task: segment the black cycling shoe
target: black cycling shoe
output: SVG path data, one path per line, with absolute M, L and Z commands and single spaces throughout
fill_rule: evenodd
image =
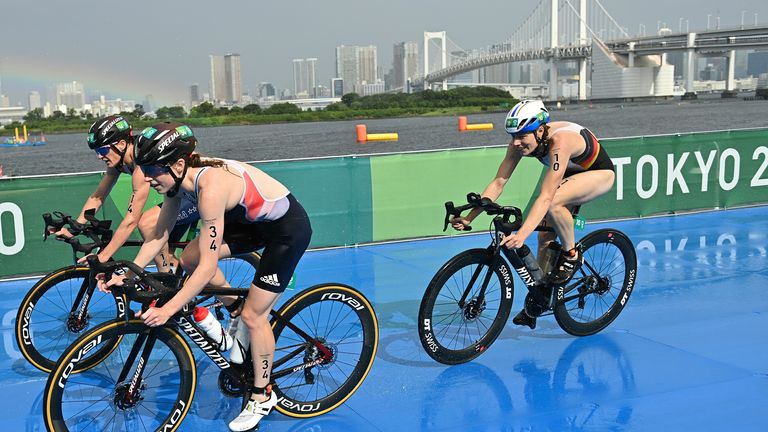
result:
M 523 325 L 528 326 L 531 330 L 535 329 L 537 317 L 543 312 L 545 308 L 538 304 L 530 293 L 525 296 L 524 307 L 513 319 L 513 323 L 517 325 Z
M 525 309 L 523 309 L 514 317 L 512 321 L 515 325 L 527 326 L 532 330 L 536 328 L 536 323 L 537 319 L 534 317 L 532 317 L 526 313 Z
M 556 264 L 549 275 L 549 282 L 555 285 L 562 285 L 571 280 L 576 271 L 581 267 L 583 260 L 581 251 L 575 248 L 568 251 L 561 251 Z

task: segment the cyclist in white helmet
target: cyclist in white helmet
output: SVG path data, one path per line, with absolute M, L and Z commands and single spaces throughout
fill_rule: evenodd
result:
M 535 157 L 547 167 L 538 195 L 533 204 L 519 231 L 503 239 L 502 243 L 510 248 L 519 248 L 542 221 L 553 227 L 561 243 L 561 254 L 548 277 L 553 284 L 563 284 L 568 282 L 581 265 L 582 259 L 580 251 L 575 248 L 574 229 L 572 211 L 574 207 L 591 201 L 612 189 L 615 178 L 613 163 L 604 148 L 589 130 L 577 124 L 564 121 L 550 122 L 549 112 L 540 100 L 524 100 L 515 105 L 506 116 L 505 129 L 513 137 L 494 178 L 481 195 L 495 201 L 501 194 L 503 189 L 523 156 Z M 536 316 L 525 308 L 512 320 L 516 324 L 535 328 Z M 477 208 L 465 217 L 451 220 L 454 228 L 459 230 L 468 225 L 482 211 Z M 555 233 L 539 232 L 539 258 L 548 244 L 555 240 Z

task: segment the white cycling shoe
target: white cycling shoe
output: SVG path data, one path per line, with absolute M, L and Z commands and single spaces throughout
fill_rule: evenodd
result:
M 234 432 L 241 432 L 248 431 L 255 428 L 263 417 L 269 414 L 274 406 L 277 404 L 277 398 L 276 393 L 273 391 L 269 393 L 269 400 L 262 402 L 258 402 L 251 400 L 247 403 L 245 409 L 241 412 L 239 416 L 229 423 L 229 429 Z

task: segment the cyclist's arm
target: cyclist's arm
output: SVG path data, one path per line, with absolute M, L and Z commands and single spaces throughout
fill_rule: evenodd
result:
M 481 194 L 481 196 L 489 198 L 495 202 L 501 194 L 506 184 L 519 163 L 522 156 L 510 143 L 507 148 L 505 156 L 500 165 L 494 178 Z M 483 210 L 479 208 L 475 208 L 469 213 L 466 218 L 469 222 L 473 221 Z
M 149 230 L 147 238 L 144 239 L 144 243 L 134 259 L 134 263 L 143 269 L 161 250 L 163 246 L 168 240 L 171 231 L 175 224 L 181 203 L 181 193 L 172 198 L 165 196 L 158 219 L 157 224 L 152 230 Z
M 125 216 L 119 226 L 115 231 L 109 244 L 100 251 L 98 255 L 101 262 L 106 262 L 126 241 L 138 225 L 140 219 L 149 194 L 150 187 L 149 183 L 145 181 L 143 173 L 138 166 L 134 170 L 132 176 L 132 194 L 130 198 Z
M 86 201 L 77 219 L 81 223 L 85 223 L 86 221 L 84 214 L 87 209 L 94 209 L 98 210 L 103 204 L 104 201 L 109 194 L 116 183 L 119 176 L 120 172 L 113 168 L 107 168 L 104 176 L 103 176 L 96 189 L 89 197 Z
M 198 206 L 202 223 L 200 234 L 196 239 L 199 250 L 199 263 L 189 277 L 180 291 L 163 307 L 170 312 L 174 313 L 179 310 L 196 296 L 208 283 L 217 272 L 219 254 L 222 243 L 224 228 L 224 217 L 227 195 L 225 187 L 207 179 L 208 181 L 201 184 L 200 188 Z
M 554 196 L 562 181 L 571 155 L 570 147 L 561 142 L 553 142 L 549 155 L 550 159 L 550 164 L 544 176 L 540 187 L 538 196 L 534 202 L 518 233 L 521 237 L 525 238 L 531 234 L 544 218 L 549 210 Z

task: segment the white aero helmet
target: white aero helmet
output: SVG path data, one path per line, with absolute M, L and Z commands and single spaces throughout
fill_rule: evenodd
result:
M 508 113 L 505 120 L 505 130 L 510 134 L 518 134 L 534 132 L 540 126 L 549 122 L 550 119 L 549 114 L 542 101 L 538 100 L 523 100 L 514 106 Z

